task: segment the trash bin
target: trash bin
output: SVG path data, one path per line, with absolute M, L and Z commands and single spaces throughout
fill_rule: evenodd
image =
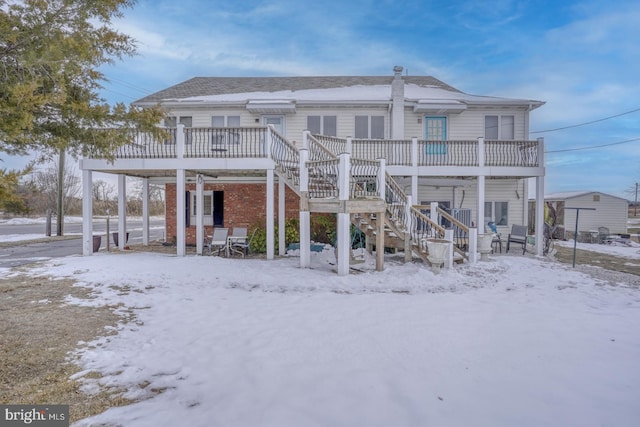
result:
M 119 246 L 118 241 L 119 243 L 118 235 L 120 234 L 117 232 L 113 232 L 112 235 L 115 246 Z M 128 241 L 129 235 L 129 232 L 126 232 L 125 245 Z
M 93 236 L 93 251 L 94 253 L 99 251 L 101 244 L 101 236 L 99 235 L 95 236 Z

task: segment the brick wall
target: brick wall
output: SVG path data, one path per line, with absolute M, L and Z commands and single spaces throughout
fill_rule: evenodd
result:
M 204 191 L 224 191 L 224 209 L 223 213 L 224 227 L 244 226 L 250 229 L 257 224 L 265 228 L 266 210 L 266 184 L 204 184 Z M 167 240 L 171 241 L 176 235 L 176 184 L 166 184 L 166 232 Z M 299 214 L 299 197 L 289 188 L 285 187 L 285 218 L 297 218 Z M 193 222 L 186 230 L 186 244 L 196 245 L 196 226 Z M 274 189 L 275 197 L 275 218 L 278 219 L 278 192 L 276 184 Z M 186 191 L 196 192 L 195 184 L 186 184 Z M 212 234 L 212 226 L 205 226 L 205 234 Z

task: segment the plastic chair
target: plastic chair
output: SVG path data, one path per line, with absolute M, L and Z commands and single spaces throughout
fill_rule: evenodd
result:
M 209 250 L 209 254 L 213 254 L 213 251 L 217 249 L 217 255 L 219 256 L 221 252 L 227 248 L 228 242 L 228 238 L 229 228 L 214 228 L 213 235 L 205 239 L 205 245 Z
M 236 253 L 241 254 L 243 258 L 249 254 L 251 242 L 253 239 L 258 229 L 256 228 L 252 231 L 251 236 L 247 239 L 247 229 L 243 227 L 243 230 L 239 230 L 240 236 L 244 235 L 244 239 L 232 239 L 230 242 L 229 249 L 230 253 Z M 236 229 L 234 227 L 234 237 L 238 236 L 236 233 Z

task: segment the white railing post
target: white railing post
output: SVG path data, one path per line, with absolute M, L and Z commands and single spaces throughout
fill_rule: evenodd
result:
M 265 137 L 265 152 L 266 156 L 268 159 L 272 159 L 272 153 L 271 151 L 273 134 L 272 136 L 272 132 L 276 131 L 273 125 L 268 125 L 268 126 Z
M 349 200 L 350 196 L 350 157 L 349 153 L 339 153 L 338 188 L 339 200 Z
M 485 151 L 484 146 L 485 148 L 484 141 L 484 137 L 480 137 L 477 139 L 478 145 L 477 143 L 478 157 L 478 166 L 480 167 L 484 167 L 485 165 Z
M 544 142 L 544 138 L 541 137 L 537 139 L 538 146 L 537 148 L 538 152 L 537 154 L 538 162 L 538 166 L 544 169 L 545 165 L 545 155 Z
M 469 263 L 473 264 L 477 263 L 478 258 L 477 247 L 477 240 L 478 228 L 469 228 Z
M 308 150 L 309 148 L 309 141 L 310 131 L 306 130 L 304 131 L 303 132 L 302 145 L 302 149 Z
M 376 160 L 379 162 L 379 166 L 377 178 L 377 185 L 380 198 L 384 201 L 386 201 L 386 162 L 384 158 L 380 158 Z
M 352 153 L 352 137 L 347 137 L 346 140 L 345 151 L 349 154 L 351 155 Z
M 299 182 L 301 192 L 308 192 L 309 180 L 309 173 L 308 169 L 307 164 L 309 153 L 308 149 L 299 149 L 299 176 L 300 184 Z
M 430 219 L 437 224 L 440 224 L 440 217 L 437 207 L 438 209 L 438 202 L 431 202 L 430 205 Z
M 417 137 L 412 137 L 411 156 L 412 171 L 411 178 L 411 193 L 414 199 L 414 200 L 418 200 L 418 141 Z
M 184 124 L 177 124 L 176 137 L 176 154 L 178 159 L 184 159 L 185 143 L 185 128 Z

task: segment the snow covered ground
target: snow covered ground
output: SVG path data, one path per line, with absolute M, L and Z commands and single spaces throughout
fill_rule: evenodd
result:
M 33 270 L 32 274 L 72 277 L 95 291 L 95 300 L 68 300 L 71 304 L 110 305 L 133 309 L 137 321 L 119 325 L 118 334 L 80 345 L 76 356 L 84 371 L 76 375 L 89 393 L 104 385 L 123 388 L 127 397 L 142 400 L 75 423 L 77 427 L 96 425 L 123 426 L 524 426 L 637 426 L 640 418 L 640 278 L 596 269 L 595 277 L 565 265 L 530 256 L 497 255 L 478 265 L 463 265 L 435 276 L 423 263 L 404 264 L 388 258 L 383 272 L 373 272 L 373 258 L 357 266 L 365 272 L 342 277 L 335 275 L 333 250 L 312 254 L 312 269 L 299 269 L 297 257 L 273 260 L 178 257 L 160 254 L 107 254 L 57 259 Z M 640 260 L 637 247 L 627 248 L 628 258 Z M 104 374 L 99 381 L 86 374 L 94 370 Z M 165 390 L 155 396 L 151 390 Z

